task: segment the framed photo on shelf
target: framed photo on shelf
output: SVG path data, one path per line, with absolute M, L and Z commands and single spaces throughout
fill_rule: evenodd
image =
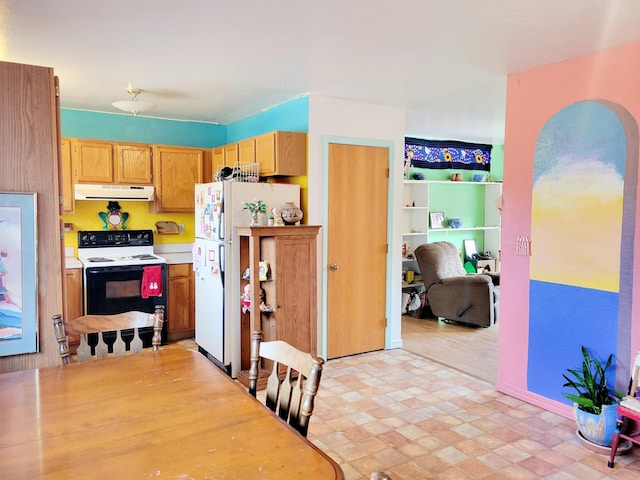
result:
M 445 219 L 444 212 L 429 212 L 430 222 L 431 228 L 434 229 L 440 229 L 445 228 Z

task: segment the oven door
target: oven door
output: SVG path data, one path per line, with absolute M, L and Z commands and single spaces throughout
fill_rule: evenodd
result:
M 166 309 L 167 269 L 166 264 L 158 264 L 162 269 L 162 295 L 142 298 L 142 289 L 143 266 L 121 266 L 89 267 L 85 268 L 84 290 L 85 314 L 107 315 L 121 313 L 128 311 L 138 311 L 153 313 L 157 305 L 165 305 L 165 320 L 162 331 L 162 342 L 166 344 L 167 336 L 168 313 Z M 153 328 L 149 327 L 151 333 Z

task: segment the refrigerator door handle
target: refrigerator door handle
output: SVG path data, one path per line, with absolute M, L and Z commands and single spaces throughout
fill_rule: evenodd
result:
M 219 264 L 220 278 L 222 285 L 223 289 L 225 285 L 225 267 L 226 267 L 224 263 L 225 244 L 221 242 L 218 246 L 218 254 Z
M 223 181 L 222 186 L 222 193 L 220 205 L 220 211 L 218 217 L 217 215 L 218 221 L 217 230 L 218 236 L 218 240 L 221 241 L 225 240 L 226 232 L 224 231 L 225 221 L 225 186 Z

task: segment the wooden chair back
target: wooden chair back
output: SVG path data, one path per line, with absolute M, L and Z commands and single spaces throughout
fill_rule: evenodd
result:
M 266 385 L 266 394 L 265 405 L 304 436 L 307 435 L 309 420 L 312 414 L 314 406 L 314 401 L 319 386 L 324 360 L 301 351 L 282 341 L 262 342 L 262 333 L 258 331 L 253 333 L 251 348 L 251 364 L 249 374 L 249 393 L 255 397 L 257 393 L 257 386 L 260 370 L 261 359 L 273 360 L 273 366 Z
M 640 365 L 636 364 L 633 368 L 632 381 L 629 394 L 631 395 L 629 396 L 635 396 L 637 391 L 638 391 L 638 386 L 640 374 Z
M 133 311 L 111 315 L 87 315 L 65 321 L 59 313 L 52 317 L 54 329 L 59 348 L 59 353 L 63 364 L 71 364 L 71 357 L 69 349 L 68 335 L 79 335 L 80 341 L 77 351 L 77 359 L 80 363 L 94 359 L 88 341 L 88 334 L 98 334 L 98 343 L 95 348 L 95 359 L 103 359 L 109 357 L 108 347 L 104 339 L 104 332 L 116 332 L 116 339 L 112 347 L 114 357 L 126 355 L 126 345 L 121 335 L 122 330 L 133 330 L 134 335 L 129 347 L 129 353 L 134 354 L 142 351 L 143 344 L 139 334 L 139 328 L 148 327 L 153 327 L 152 347 L 154 351 L 159 349 L 161 342 L 161 332 L 164 319 L 164 306 L 157 306 L 153 314 L 137 311 Z

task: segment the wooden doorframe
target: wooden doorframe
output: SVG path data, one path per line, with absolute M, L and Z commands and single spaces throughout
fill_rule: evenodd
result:
M 328 254 L 329 178 L 329 144 L 337 144 L 357 146 L 386 148 L 388 152 L 388 163 L 389 173 L 387 195 L 387 241 L 388 249 L 386 259 L 386 288 L 388 300 L 385 307 L 385 315 L 387 319 L 387 324 L 385 328 L 385 349 L 390 349 L 392 320 L 391 309 L 393 302 L 389 301 L 389 294 L 393 287 L 391 279 L 393 242 L 393 196 L 395 175 L 393 165 L 394 153 L 394 143 L 389 141 L 362 138 L 331 136 L 322 137 L 322 158 L 323 162 L 322 177 L 322 199 L 324 206 L 322 224 L 322 250 L 320 270 L 321 274 L 321 306 L 322 316 L 320 320 L 321 326 L 321 349 L 320 353 L 323 358 L 327 358 L 328 342 L 328 279 L 327 262 Z

